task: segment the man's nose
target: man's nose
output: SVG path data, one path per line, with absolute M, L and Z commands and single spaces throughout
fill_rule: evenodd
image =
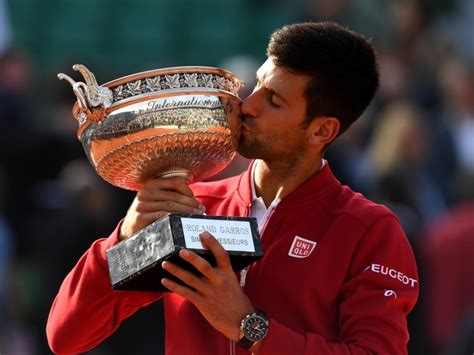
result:
M 258 114 L 260 103 L 259 91 L 260 90 L 256 89 L 245 99 L 243 101 L 241 107 L 241 111 L 243 116 L 247 116 L 256 117 Z

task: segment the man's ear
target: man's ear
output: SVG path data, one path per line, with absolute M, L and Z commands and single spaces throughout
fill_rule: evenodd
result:
M 317 146 L 325 146 L 333 141 L 337 136 L 339 132 L 340 128 L 340 123 L 338 119 L 334 117 L 318 117 L 313 120 L 310 124 L 308 128 L 309 138 L 309 144 Z

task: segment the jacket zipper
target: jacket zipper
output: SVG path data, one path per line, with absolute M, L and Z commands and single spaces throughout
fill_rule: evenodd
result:
M 270 219 L 280 201 L 281 200 L 276 200 L 278 201 L 273 201 L 266 213 L 264 217 L 261 229 L 259 227 L 260 237 L 262 237 Z M 243 289 L 244 288 L 246 279 L 247 272 L 249 267 L 247 265 L 247 267 L 242 270 L 241 269 L 240 278 L 240 285 Z M 236 342 L 232 340 L 229 340 L 229 354 L 232 355 L 236 355 Z M 247 216 L 251 215 L 250 214 L 251 208 L 251 203 L 248 207 L 247 212 Z

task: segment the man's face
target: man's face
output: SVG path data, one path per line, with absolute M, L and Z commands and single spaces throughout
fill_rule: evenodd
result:
M 269 162 L 274 161 L 279 161 L 298 158 L 305 148 L 306 138 L 306 133 L 303 123 L 305 119 L 306 107 L 306 101 L 303 95 L 309 77 L 292 73 L 275 65 L 270 57 L 257 71 L 257 84 L 252 94 L 245 99 L 241 106 L 242 116 L 242 125 L 238 151 L 242 156 L 249 158 L 262 159 Z

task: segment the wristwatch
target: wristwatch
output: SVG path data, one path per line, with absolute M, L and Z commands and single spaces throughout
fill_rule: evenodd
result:
M 241 322 L 240 331 L 240 338 L 237 344 L 241 347 L 247 349 L 251 348 L 254 344 L 263 340 L 267 336 L 268 332 L 269 325 L 269 321 L 265 313 L 261 310 L 256 310 L 255 312 L 248 315 L 243 318 Z

